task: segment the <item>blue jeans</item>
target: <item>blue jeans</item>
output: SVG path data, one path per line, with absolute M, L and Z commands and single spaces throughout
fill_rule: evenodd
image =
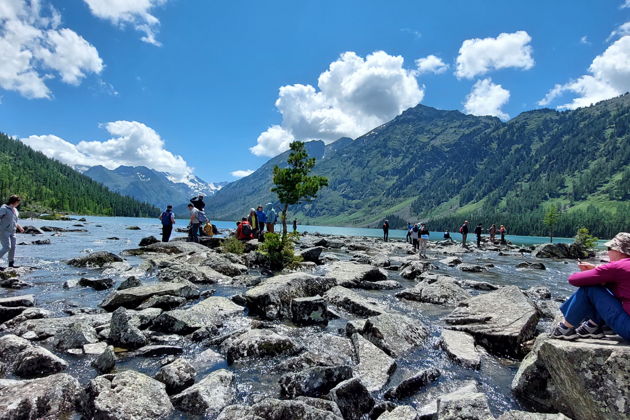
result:
M 585 286 L 579 288 L 571 297 L 561 305 L 560 309 L 568 323 L 577 326 L 582 322 L 590 319 L 600 325 L 606 324 L 622 337 L 626 340 L 630 340 L 630 315 L 626 313 L 619 300 L 614 296 L 610 290 L 602 286 Z

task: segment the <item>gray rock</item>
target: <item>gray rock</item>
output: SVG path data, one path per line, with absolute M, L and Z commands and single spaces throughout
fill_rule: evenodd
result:
M 83 345 L 83 353 L 87 355 L 99 355 L 103 353 L 106 349 L 108 347 L 106 342 L 97 342 L 95 343 L 87 344 Z
M 305 369 L 299 372 L 284 374 L 280 380 L 280 394 L 282 398 L 289 399 L 293 399 L 298 396 L 321 397 L 329 393 L 335 386 L 341 382 L 351 378 L 353 374 L 352 367 L 345 365 L 338 366 L 318 366 Z
M 429 303 L 438 304 L 455 304 L 469 298 L 471 295 L 455 283 L 454 279 L 447 276 L 438 276 L 436 280 L 425 280 L 417 284 L 412 288 L 408 289 L 396 294 L 396 297 L 403 299 Z
M 29 308 L 20 315 L 12 320 L 8 321 L 5 325 L 10 332 L 20 336 L 30 331 L 35 333 L 38 340 L 43 340 L 57 334 L 66 329 L 72 324 L 78 322 L 84 322 L 95 328 L 109 323 L 112 315 L 108 313 L 100 314 L 85 314 L 56 318 L 48 318 L 51 312 L 37 308 Z
M 223 409 L 234 401 L 236 393 L 234 386 L 234 374 L 224 369 L 220 369 L 211 373 L 196 384 L 173 396 L 172 397 L 173 404 L 178 408 L 183 411 L 190 414 L 202 415 L 212 418 L 218 415 Z
M 119 347 L 132 349 L 144 346 L 147 342 L 147 339 L 140 329 L 134 326 L 130 322 L 130 317 L 127 311 L 124 307 L 120 307 L 114 311 L 111 318 L 109 338 L 108 341 L 112 344 Z
M 350 288 L 355 287 L 360 283 L 366 281 L 375 281 L 386 280 L 388 275 L 386 271 L 380 268 L 367 264 L 360 264 L 353 262 L 343 261 L 339 261 L 323 267 L 327 276 L 334 278 L 339 286 L 350 287 Z
M 545 335 L 540 335 L 533 349 L 522 362 L 512 382 L 512 391 L 522 402 L 538 411 L 558 411 L 572 418 L 581 419 L 627 419 L 630 414 L 630 388 L 628 384 L 630 369 L 630 348 L 627 343 L 615 340 L 581 340 L 574 342 L 550 339 Z
M 435 368 L 430 368 L 419 371 L 410 377 L 400 382 L 400 384 L 395 387 L 388 390 L 385 394 L 385 398 L 390 399 L 401 399 L 415 394 L 418 390 L 435 381 L 441 376 L 441 372 Z
M 454 281 L 462 287 L 467 288 L 478 290 L 489 291 L 497 290 L 499 287 L 490 283 L 481 281 L 467 280 L 463 279 L 459 279 Z
M 245 358 L 254 357 L 258 358 L 263 357 L 272 357 L 283 354 L 288 355 L 295 354 L 298 349 L 296 345 L 290 338 L 278 334 L 270 330 L 262 329 L 249 330 L 244 333 L 228 339 L 223 344 L 227 357 L 228 364 L 231 364 L 238 360 Z
M 148 345 L 140 348 L 136 350 L 136 355 L 142 357 L 152 357 L 170 355 L 178 355 L 183 353 L 183 348 L 179 346 L 167 345 Z
M 521 356 L 524 351 L 522 344 L 533 337 L 539 318 L 539 314 L 535 307 L 517 286 L 507 286 L 496 291 L 474 297 L 460 303 L 460 306 L 445 318 L 445 322 L 453 329 L 467 332 L 473 335 L 477 344 L 481 344 L 492 353 L 502 355 Z
M 221 297 L 210 297 L 187 309 L 178 309 L 165 312 L 158 316 L 153 323 L 153 329 L 164 332 L 179 334 L 187 334 L 195 331 L 200 328 L 209 327 L 219 327 L 229 318 L 243 313 L 243 307 L 237 305 L 227 298 Z
M 342 286 L 335 286 L 327 291 L 324 295 L 324 299 L 329 303 L 339 307 L 351 313 L 361 316 L 366 316 L 379 315 L 385 312 L 386 309 L 375 303 L 371 302 L 366 298 L 353 291 Z
M 549 243 L 547 244 L 542 244 L 536 247 L 531 255 L 537 258 L 570 258 L 570 253 L 569 246 L 564 243 Z
M 64 350 L 76 348 L 81 348 L 86 344 L 91 344 L 99 341 L 96 335 L 96 330 L 91 326 L 85 322 L 76 322 L 71 324 L 58 333 L 54 338 L 53 345 L 60 350 Z
M 0 306 L 0 324 L 13 319 L 18 316 L 27 309 L 27 307 L 21 306 L 16 306 L 10 307 Z
M 363 329 L 363 336 L 392 357 L 396 358 L 400 357 L 406 352 L 414 348 L 420 347 L 424 344 L 429 332 L 427 328 L 419 321 L 403 315 L 387 313 L 380 315 L 368 318 Z
M 524 293 L 531 298 L 536 300 L 540 300 L 551 299 L 551 292 L 547 287 L 543 287 L 539 286 L 538 287 L 534 286 L 525 291 Z
M 442 263 L 449 266 L 454 266 L 458 265 L 462 263 L 462 261 L 459 257 L 454 256 L 448 257 L 447 257 L 439 261 Z
M 38 228 L 34 226 L 29 225 L 27 226 L 23 226 L 24 232 L 22 233 L 27 234 L 37 235 L 44 234 L 44 232 Z
M 353 378 L 340 383 L 331 390 L 329 395 L 330 399 L 336 403 L 340 410 L 345 420 L 358 420 L 362 419 L 364 415 L 368 414 L 374 406 L 375 402 L 368 391 L 358 378 Z
M 247 267 L 243 264 L 239 262 L 235 262 L 224 256 L 216 253 L 210 253 L 207 259 L 203 261 L 202 265 L 208 266 L 214 270 L 224 275 L 232 277 L 242 275 L 247 273 Z
M 461 271 L 466 272 L 479 273 L 487 271 L 487 268 L 479 265 L 471 264 L 460 264 L 458 267 Z
M 202 371 L 207 370 L 218 365 L 226 362 L 223 356 L 211 349 L 207 349 L 199 353 L 195 354 L 194 358 L 190 362 L 193 367 L 198 371 Z
M 96 290 L 105 290 L 113 287 L 114 283 L 113 279 L 110 278 L 98 279 L 81 278 L 78 282 L 78 285 L 84 287 L 90 287 Z
M 336 280 L 332 278 L 316 276 L 304 273 L 291 273 L 293 274 L 275 276 L 266 280 L 259 285 L 247 291 L 245 295 L 250 312 L 264 317 L 270 319 L 291 318 L 290 307 L 291 301 L 296 298 L 317 296 L 315 295 L 321 295 L 336 284 Z
M 140 242 L 139 241 L 139 246 L 143 247 L 146 246 L 156 243 L 160 242 L 156 237 L 152 236 L 147 236 L 149 237 L 142 238 Z
M 176 241 L 172 241 L 170 242 L 160 242 L 152 244 L 148 246 L 136 249 L 124 250 L 125 254 L 134 255 L 157 254 L 175 255 L 180 254 L 205 254 L 208 252 L 208 248 L 200 244 L 192 242 Z
M 398 282 L 394 280 L 383 280 L 381 281 L 372 281 L 374 282 L 363 281 L 357 284 L 357 288 L 369 290 L 390 290 L 399 289 L 403 286 Z
M 250 407 L 239 405 L 234 405 L 226 407 L 217 418 L 217 420 L 342 420 L 343 418 L 329 411 L 317 408 L 303 400 L 281 400 L 268 398 Z
M 317 263 L 321 260 L 319 260 L 321 254 L 324 249 L 324 248 L 320 246 L 316 246 L 316 247 L 307 248 L 307 249 L 301 251 L 300 254 L 304 261 L 309 261 Z
M 142 282 L 137 278 L 134 276 L 130 276 L 125 280 L 118 286 L 117 290 L 123 290 L 135 287 L 139 287 L 142 286 Z
M 90 381 L 86 389 L 86 394 L 83 404 L 84 415 L 89 418 L 108 420 L 117 420 L 124 419 L 135 420 L 164 418 L 173 412 L 173 407 L 165 390 L 165 385 L 141 373 L 129 369 L 118 373 L 99 376 Z
M 531 269 L 546 270 L 546 266 L 542 263 L 538 262 L 530 262 L 526 261 L 520 263 L 516 265 L 516 268 L 523 269 Z
M 290 308 L 291 312 L 291 318 L 294 323 L 299 326 L 308 325 L 321 324 L 326 325 L 328 321 L 327 303 L 321 296 L 315 296 L 313 297 L 308 297 L 292 299 Z
M 442 331 L 442 337 L 441 346 L 452 359 L 464 366 L 476 369 L 480 369 L 481 355 L 476 349 L 473 337 L 465 332 L 455 331 L 444 329 Z
M 0 298 L 0 306 L 7 307 L 34 307 L 34 298 L 32 294 L 28 294 L 30 295 L 25 295 L 9 297 L 5 298 Z
M 96 359 L 92 361 L 91 365 L 95 368 L 102 373 L 108 373 L 114 369 L 116 361 L 116 358 L 113 346 L 107 346 L 104 350 Z
M 63 374 L 56 374 L 33 380 L 0 380 L 0 419 L 52 419 L 73 418 L 75 414 L 75 408 L 78 402 L 81 391 L 81 387 L 78 381 L 69 375 Z
M 169 310 L 174 309 L 186 303 L 187 299 L 182 297 L 177 296 L 167 295 L 158 296 L 154 295 L 137 307 L 137 309 L 158 308 L 165 310 Z
M 394 410 L 381 414 L 376 420 L 420 420 L 420 417 L 417 411 L 413 407 L 406 405 L 396 407 Z
M 200 294 L 199 289 L 191 283 L 185 282 L 180 283 L 163 283 L 144 286 L 134 287 L 116 291 L 109 296 L 102 302 L 100 306 L 108 311 L 112 311 L 119 307 L 134 308 L 141 304 L 152 296 L 161 296 L 166 295 L 182 297 L 188 299 L 198 298 Z
M 494 419 L 489 408 L 487 399 L 484 393 L 460 392 L 456 392 L 440 396 L 437 403 L 438 420 L 462 419 L 473 420 L 489 420 Z
M 497 420 L 570 420 L 570 418 L 560 413 L 555 414 L 547 413 L 542 413 L 528 412 L 515 410 L 505 412 L 498 417 Z
M 230 277 L 220 273 L 209 267 L 187 264 L 174 264 L 159 270 L 158 275 L 158 279 L 163 282 L 173 282 L 175 283 L 188 282 L 204 284 L 213 284 L 217 283 L 228 284 L 232 282 Z
M 408 279 L 414 279 L 418 277 L 425 272 L 435 268 L 431 263 L 419 261 L 413 261 L 403 265 L 400 272 L 401 277 Z
M 180 392 L 194 384 L 195 380 L 196 372 L 192 365 L 186 359 L 179 358 L 172 362 L 162 367 L 155 376 L 155 379 L 165 384 L 168 395 Z
M 95 252 L 83 257 L 81 257 L 69 260 L 67 264 L 78 267 L 102 267 L 107 264 L 110 264 L 116 262 L 121 262 L 124 260 L 122 258 L 112 253 L 104 251 L 98 251 L 100 252 Z
M 68 363 L 55 355 L 43 347 L 35 346 L 30 346 L 19 353 L 13 366 L 13 371 L 16 376 L 27 378 L 34 378 L 58 373 L 68 367 Z
M 311 335 L 304 337 L 302 341 L 303 347 L 307 350 L 294 357 L 288 359 L 280 364 L 280 370 L 293 371 L 298 371 L 309 367 L 320 366 L 354 365 L 356 363 L 354 351 L 351 341 L 347 338 L 331 334 L 322 333 L 324 334 Z
M 340 418 L 342 418 L 341 412 L 336 404 L 332 401 L 320 398 L 308 397 L 304 396 L 300 396 L 295 398 L 295 400 L 305 403 L 314 408 L 332 413 Z
M 31 242 L 31 245 L 49 245 L 51 244 L 51 240 L 49 239 L 46 239 L 42 240 L 35 240 Z
M 355 376 L 358 377 L 370 392 L 380 391 L 386 384 L 389 380 L 390 376 L 395 370 L 397 366 L 395 360 L 380 349 L 357 333 L 352 334 L 352 341 L 358 361 L 358 364 L 353 369 Z

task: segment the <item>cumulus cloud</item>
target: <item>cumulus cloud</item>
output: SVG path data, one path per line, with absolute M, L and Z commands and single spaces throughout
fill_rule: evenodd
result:
M 352 52 L 345 52 L 335 61 L 331 63 L 327 71 L 321 73 L 318 79 L 318 89 L 310 85 L 299 84 L 282 86 L 275 104 L 282 117 L 282 123 L 271 127 L 260 135 L 255 146 L 249 149 L 254 154 L 260 156 L 274 156 L 288 149 L 290 142 L 295 139 L 303 141 L 315 139 L 319 139 L 330 142 L 342 137 L 357 137 L 393 118 L 407 108 L 417 105 L 423 99 L 424 91 L 416 79 L 416 71 L 403 68 L 404 61 L 401 56 L 392 56 L 382 51 L 377 51 L 363 58 Z
M 150 13 L 151 9 L 165 4 L 167 0 L 84 0 L 89 7 L 92 14 L 102 19 L 108 20 L 114 24 L 120 26 L 131 25 L 137 30 L 145 34 L 140 40 L 158 46 L 162 45 L 156 40 L 156 36 L 160 22 L 155 16 Z
M 589 74 L 580 77 L 565 84 L 556 84 L 538 104 L 542 106 L 546 106 L 565 93 L 570 92 L 578 95 L 571 102 L 558 106 L 557 109 L 573 109 L 586 106 L 624 93 L 630 90 L 630 35 L 626 35 L 609 46 L 602 54 L 595 57 L 588 70 Z
M 0 3 L 0 76 L 0 88 L 17 92 L 28 98 L 49 98 L 52 94 L 45 81 L 58 75 L 65 84 L 78 85 L 87 73 L 100 73 L 103 68 L 103 63 L 96 48 L 75 32 L 67 28 L 58 29 L 61 23 L 60 14 L 51 6 L 43 8 L 39 1 L 15 0 L 7 0 Z
M 504 120 L 508 119 L 509 115 L 501 110 L 501 107 L 505 105 L 509 100 L 510 92 L 498 84 L 493 83 L 491 79 L 487 78 L 476 82 L 466 99 L 464 106 L 465 112 L 472 115 L 485 116 L 489 115 L 498 117 Z
M 622 8 L 630 8 L 630 0 L 625 0 L 623 4 L 619 7 Z
M 165 144 L 163 140 L 156 131 L 142 123 L 134 121 L 115 121 L 102 125 L 112 137 L 105 141 L 82 141 L 75 145 L 55 135 L 32 136 L 22 139 L 24 143 L 50 157 L 72 166 L 90 166 L 101 165 L 109 169 L 114 169 L 122 165 L 131 166 L 145 166 L 158 171 L 169 173 L 176 182 L 184 182 L 192 174 L 192 170 L 181 156 L 175 155 L 164 148 Z
M 473 78 L 493 70 L 508 68 L 519 68 L 524 70 L 531 69 L 534 65 L 534 60 L 532 56 L 531 38 L 527 32 L 523 31 L 519 31 L 512 33 L 501 33 L 497 38 L 471 39 L 465 40 L 462 44 L 456 62 L 456 68 L 455 75 L 459 78 Z
M 444 63 L 442 59 L 434 55 L 430 55 L 423 58 L 418 59 L 415 61 L 419 74 L 427 73 L 431 73 L 440 74 L 445 72 L 448 68 L 448 64 Z
M 248 170 L 240 170 L 232 171 L 231 174 L 232 176 L 238 178 L 242 178 L 251 175 L 251 174 L 256 171 L 247 169 Z
M 607 41 L 609 41 L 615 38 L 630 35 L 630 22 L 625 22 L 625 23 L 619 26 L 618 28 L 611 32 L 611 33 L 607 39 Z

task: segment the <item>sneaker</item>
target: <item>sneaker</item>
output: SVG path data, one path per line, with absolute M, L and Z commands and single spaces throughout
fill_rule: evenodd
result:
M 575 332 L 579 338 L 592 338 L 596 339 L 603 338 L 604 336 L 603 330 L 601 326 L 594 324 L 589 321 L 584 321 L 575 331 Z
M 611 328 L 606 325 L 603 325 L 602 327 L 602 331 L 604 335 L 609 336 L 614 336 L 618 334 Z
M 576 332 L 575 328 L 565 326 L 563 323 L 559 323 L 553 330 L 550 335 L 551 338 L 559 339 L 564 340 L 575 340 L 578 336 Z

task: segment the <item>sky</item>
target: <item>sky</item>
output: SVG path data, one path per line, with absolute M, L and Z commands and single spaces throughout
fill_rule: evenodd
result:
M 564 110 L 588 105 L 630 91 L 630 0 L 431 1 L 393 0 L 386 2 L 363 0 L 273 1 L 151 0 L 0 0 L 0 130 L 49 156 L 76 167 L 142 165 L 171 174 L 173 179 L 184 180 L 194 174 L 209 182 L 230 181 L 245 176 L 288 147 L 290 141 L 319 139 L 330 142 L 344 136 L 355 138 L 394 118 L 406 109 L 420 104 L 477 115 L 493 115 L 507 121 L 524 111 L 545 107 Z

